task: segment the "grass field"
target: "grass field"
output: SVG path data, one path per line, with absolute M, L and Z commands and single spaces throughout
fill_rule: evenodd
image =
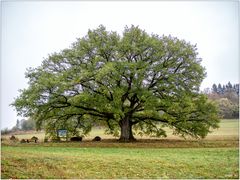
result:
M 93 179 L 98 178 L 238 178 L 238 149 L 234 148 L 184 148 L 162 149 L 140 148 L 92 148 L 46 147 L 18 147 L 4 146 L 2 149 L 2 178 L 23 178 L 27 179 L 32 178 L 56 178 L 60 179 L 67 178 L 89 178 Z
M 238 120 L 223 120 L 220 125 L 220 128 L 212 133 L 204 140 L 183 139 L 175 137 L 168 132 L 170 136 L 165 139 L 153 139 L 146 137 L 133 143 L 119 143 L 111 136 L 104 135 L 102 129 L 95 129 L 83 142 L 77 143 L 64 142 L 62 143 L 32 143 L 26 144 L 3 142 L 1 152 L 1 174 L 2 178 L 32 179 L 36 178 L 40 179 L 55 178 L 61 179 L 66 178 L 89 178 L 93 179 L 98 178 L 103 178 L 107 179 L 116 178 L 202 178 L 208 178 L 239 179 L 239 151 Z M 43 133 L 34 133 L 22 135 L 15 135 L 19 138 L 30 138 L 34 135 L 40 138 L 44 137 Z M 92 142 L 91 138 L 99 134 L 104 140 L 100 142 Z

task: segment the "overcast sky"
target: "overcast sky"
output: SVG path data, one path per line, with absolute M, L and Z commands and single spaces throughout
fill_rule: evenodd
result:
M 121 33 L 126 25 L 136 25 L 150 33 L 170 35 L 189 41 L 193 44 L 197 44 L 199 55 L 203 60 L 202 65 L 207 69 L 207 77 L 203 82 L 201 88 L 211 87 L 213 83 L 221 83 L 226 84 L 229 80 L 233 83 L 239 83 L 239 69 L 239 1 L 200 1 L 196 2 L 192 1 L 133 1 L 129 2 L 125 1 L 117 1 L 113 2 L 109 1 L 69 1 L 53 1 L 49 2 L 43 1 L 32 2 L 28 1 L 3 1 L 1 8 L 2 13 L 1 40 L 1 129 L 15 126 L 17 118 L 21 121 L 22 117 L 17 117 L 16 113 L 10 105 L 19 94 L 18 89 L 27 88 L 27 80 L 25 77 L 26 68 L 39 66 L 43 60 L 48 54 L 59 51 L 70 46 L 77 38 L 86 35 L 88 29 L 93 29 L 102 24 L 109 30 L 113 30 Z

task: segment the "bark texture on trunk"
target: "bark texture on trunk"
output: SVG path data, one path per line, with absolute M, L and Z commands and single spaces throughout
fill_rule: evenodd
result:
M 122 142 L 129 142 L 136 141 L 136 140 L 133 135 L 132 130 L 132 125 L 129 117 L 124 118 L 120 123 L 121 131 L 121 133 L 119 141 Z

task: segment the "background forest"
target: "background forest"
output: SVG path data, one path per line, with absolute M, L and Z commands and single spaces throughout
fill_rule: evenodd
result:
M 205 89 L 203 93 L 207 94 L 208 98 L 216 103 L 219 109 L 219 116 L 220 114 L 221 118 L 228 119 L 238 119 L 239 117 L 239 84 L 231 84 L 229 81 L 227 84 L 223 84 L 223 85 L 219 83 L 218 85 L 214 84 L 213 84 L 211 89 L 209 88 Z

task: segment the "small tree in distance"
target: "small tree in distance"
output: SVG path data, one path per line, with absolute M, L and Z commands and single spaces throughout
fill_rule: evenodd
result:
M 203 138 L 210 132 L 210 128 L 217 128 L 219 122 L 215 106 L 203 94 L 199 94 L 199 87 L 205 76 L 205 70 L 201 65 L 201 59 L 197 57 L 196 46 L 171 36 L 159 36 L 155 34 L 149 35 L 138 27 L 133 26 L 125 28 L 122 37 L 115 32 L 108 32 L 103 25 L 94 30 L 89 30 L 86 36 L 77 40 L 69 49 L 65 49 L 59 53 L 53 53 L 44 61 L 40 67 L 33 69 L 28 69 L 26 76 L 29 80 L 29 87 L 23 90 L 13 104 L 19 114 L 36 120 L 38 127 L 44 127 L 47 133 L 54 134 L 58 128 L 66 128 L 73 134 L 85 134 L 89 132 L 94 121 L 101 121 L 105 122 L 110 133 L 120 132 L 120 141 L 134 141 L 133 128 L 139 132 L 147 135 L 166 136 L 164 127 L 168 126 L 173 129 L 174 133 L 184 136 L 189 135 L 196 138 Z

